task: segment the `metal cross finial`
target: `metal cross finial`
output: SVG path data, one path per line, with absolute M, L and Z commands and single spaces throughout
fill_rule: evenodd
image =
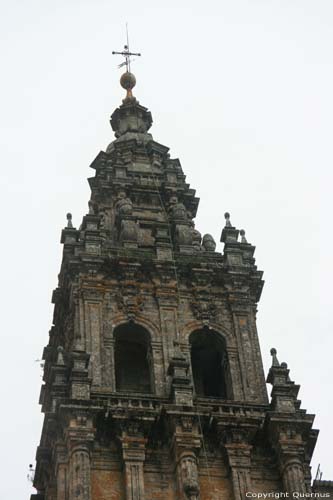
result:
M 126 25 L 126 33 L 127 43 L 128 44 L 124 45 L 124 50 L 121 52 L 113 51 L 112 54 L 115 55 L 121 55 L 125 57 L 125 61 L 117 66 L 120 68 L 126 65 L 126 70 L 129 74 L 130 72 L 130 65 L 131 61 L 130 57 L 133 56 L 141 56 L 141 53 L 134 53 L 130 52 L 129 44 L 129 40 L 127 22 Z

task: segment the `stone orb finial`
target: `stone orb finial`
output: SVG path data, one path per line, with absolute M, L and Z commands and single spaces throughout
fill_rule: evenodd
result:
M 136 84 L 136 80 L 135 75 L 129 72 L 125 72 L 121 77 L 120 79 L 120 83 L 122 87 L 128 91 L 128 90 L 132 90 Z
M 270 353 L 272 356 L 277 355 L 277 350 L 275 348 L 271 348 Z
M 283 368 L 287 369 L 288 367 L 288 366 L 286 362 L 281 362 L 281 366 L 280 364 L 281 368 Z
M 224 216 L 226 220 L 226 227 L 230 227 L 231 225 L 230 217 L 230 213 L 229 212 L 225 212 Z
M 242 229 L 241 231 L 240 229 L 241 243 L 247 243 L 247 240 L 245 236 L 245 230 Z

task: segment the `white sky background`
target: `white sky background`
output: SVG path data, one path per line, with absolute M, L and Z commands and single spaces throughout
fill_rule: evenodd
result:
M 77 227 L 86 211 L 89 192 L 86 178 L 95 174 L 88 167 L 97 154 L 113 139 L 108 117 L 125 95 L 118 82 L 121 72 L 116 66 L 122 59 L 111 55 L 112 50 L 121 50 L 125 42 L 125 21 L 129 23 L 132 49 L 144 55 L 131 66 L 137 78 L 136 97 L 152 111 L 154 121 L 152 132 L 155 140 L 170 147 L 171 157 L 179 157 L 188 180 L 201 199 L 196 224 L 201 233 L 210 232 L 218 243 L 226 210 L 230 211 L 233 225 L 245 229 L 248 240 L 257 246 L 256 257 L 266 282 L 259 306 L 258 327 L 266 374 L 271 361 L 269 348 L 276 346 L 279 360 L 288 362 L 292 379 L 301 385 L 302 407 L 316 414 L 315 427 L 321 430 L 313 461 L 313 474 L 319 461 L 326 479 L 333 479 L 331 414 L 332 304 L 331 291 L 332 213 L 333 5 L 331 0 L 237 0 L 165 2 L 154 1 L 50 0 L 2 0 L 0 16 L 1 43 L 0 142 L 2 193 L 2 238 L 1 391 L 0 462 L 2 499 L 28 499 L 32 489 L 26 479 L 28 464 L 33 462 L 42 424 L 38 397 L 42 379 L 38 362 L 52 323 L 51 291 L 56 287 L 61 258 L 60 233 L 69 210 Z

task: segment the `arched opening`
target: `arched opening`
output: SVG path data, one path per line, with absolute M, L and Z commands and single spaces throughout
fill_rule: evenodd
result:
M 149 333 L 142 327 L 133 323 L 117 326 L 114 332 L 115 342 L 115 366 L 116 388 L 117 391 L 131 392 L 152 393 L 152 377 L 151 362 L 150 339 Z
M 227 398 L 227 386 L 226 382 L 227 376 L 227 359 L 225 345 L 223 339 L 215 332 L 207 328 L 193 332 L 190 336 L 191 354 L 191 363 L 194 386 L 196 395 L 200 397 L 210 397 Z

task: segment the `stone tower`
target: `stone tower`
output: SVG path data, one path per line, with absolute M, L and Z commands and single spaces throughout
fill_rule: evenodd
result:
M 90 165 L 96 174 L 88 180 L 92 191 L 88 211 L 78 229 L 73 227 L 71 214 L 67 214 L 67 225 L 62 232 L 63 255 L 58 286 L 53 293 L 54 315 L 48 343 L 44 350 L 44 382 L 39 400 L 45 416 L 37 458 L 34 485 L 38 492 L 30 498 L 36 500 L 243 500 L 248 492 L 311 492 L 310 460 L 318 432 L 312 429 L 313 416 L 301 409 L 297 397 L 299 386 L 290 380 L 287 365 L 277 361 L 276 351 L 272 349 L 273 362 L 267 380 L 273 386 L 270 403 L 268 399 L 256 327 L 256 310 L 263 286 L 262 274 L 255 265 L 254 248 L 245 238 L 245 233 L 233 226 L 227 213 L 221 239 L 224 244 L 223 254 L 215 251 L 216 245 L 211 235 L 201 236 L 194 223 L 199 200 L 186 181 L 179 160 L 170 158 L 167 147 L 155 141 L 149 131 L 152 124 L 152 114 L 133 97 L 134 76 L 126 72 L 121 81 L 128 94 L 110 118 L 116 139 Z

